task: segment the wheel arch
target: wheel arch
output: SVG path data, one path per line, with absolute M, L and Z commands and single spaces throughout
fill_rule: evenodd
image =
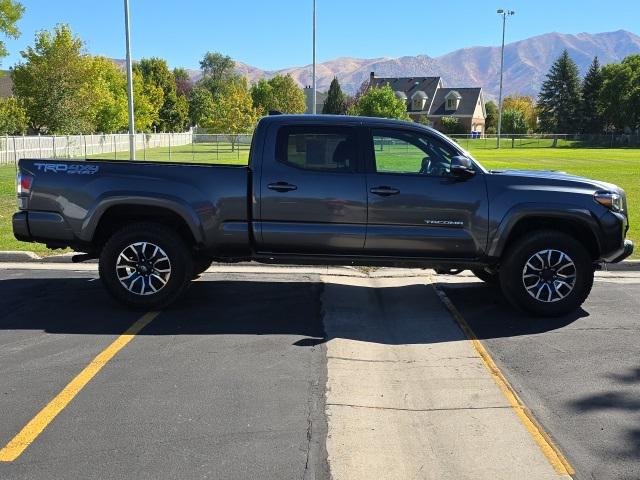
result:
M 584 246 L 594 260 L 599 259 L 601 252 L 601 241 L 597 234 L 599 223 L 588 210 L 573 208 L 568 209 L 564 206 L 556 206 L 556 208 L 523 207 L 509 212 L 499 226 L 489 246 L 488 257 L 498 258 L 516 241 L 531 232 L 539 230 L 551 230 L 564 233 L 574 238 Z
M 114 232 L 127 225 L 138 222 L 151 222 L 164 225 L 173 229 L 191 246 L 203 243 L 203 237 L 199 222 L 195 214 L 190 213 L 186 208 L 174 202 L 156 199 L 137 199 L 124 202 L 113 201 L 102 203 L 92 214 L 88 215 L 89 220 L 83 228 L 84 239 L 97 246 L 102 245 Z

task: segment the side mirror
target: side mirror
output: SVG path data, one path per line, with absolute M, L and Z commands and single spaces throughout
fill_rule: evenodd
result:
M 469 178 L 475 175 L 475 173 L 472 161 L 468 158 L 464 156 L 454 156 L 451 161 L 451 165 L 450 170 L 452 176 L 458 178 L 463 178 L 461 179 Z

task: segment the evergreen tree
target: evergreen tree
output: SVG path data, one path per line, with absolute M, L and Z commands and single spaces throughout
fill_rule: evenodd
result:
M 577 65 L 570 57 L 566 48 L 559 58 L 555 61 L 542 85 L 538 100 L 540 128 L 543 132 L 564 133 L 574 133 L 579 130 L 580 105 L 581 100 L 579 74 Z
M 327 114 L 335 114 L 340 115 L 345 114 L 346 110 L 345 101 L 345 96 L 340 87 L 337 77 L 335 77 L 332 81 L 326 98 L 323 107 L 322 113 Z
M 582 85 L 582 104 L 581 108 L 582 124 L 582 131 L 585 133 L 602 133 L 604 124 L 599 104 L 603 83 L 603 77 L 599 62 L 597 57 L 595 57 L 584 78 Z

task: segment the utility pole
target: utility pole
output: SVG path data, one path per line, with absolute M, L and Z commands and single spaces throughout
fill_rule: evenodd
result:
M 500 75 L 499 98 L 499 113 L 497 135 L 497 148 L 500 148 L 501 133 L 502 115 L 502 101 L 503 79 L 504 53 L 505 36 L 506 22 L 506 17 L 516 14 L 511 10 L 498 9 L 497 12 L 498 14 L 502 15 L 503 24 L 502 27 L 502 39 L 501 54 Z
M 129 4 L 129 0 L 124 0 L 125 20 L 126 50 L 126 60 L 127 82 L 128 104 L 129 134 L 130 160 L 135 160 L 135 125 L 133 95 L 132 61 L 131 57 L 130 40 Z
M 312 81 L 312 113 L 316 115 L 316 52 L 316 0 L 313 0 L 313 52 Z

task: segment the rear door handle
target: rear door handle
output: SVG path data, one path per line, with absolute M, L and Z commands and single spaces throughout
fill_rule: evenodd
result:
M 400 193 L 400 190 L 391 187 L 385 186 L 378 186 L 380 187 L 375 187 L 370 189 L 370 192 L 377 195 L 382 196 L 387 196 L 396 195 Z
M 278 192 L 285 192 L 297 190 L 297 186 L 290 184 L 286 182 L 275 182 L 277 183 L 272 183 L 267 185 L 267 188 Z

